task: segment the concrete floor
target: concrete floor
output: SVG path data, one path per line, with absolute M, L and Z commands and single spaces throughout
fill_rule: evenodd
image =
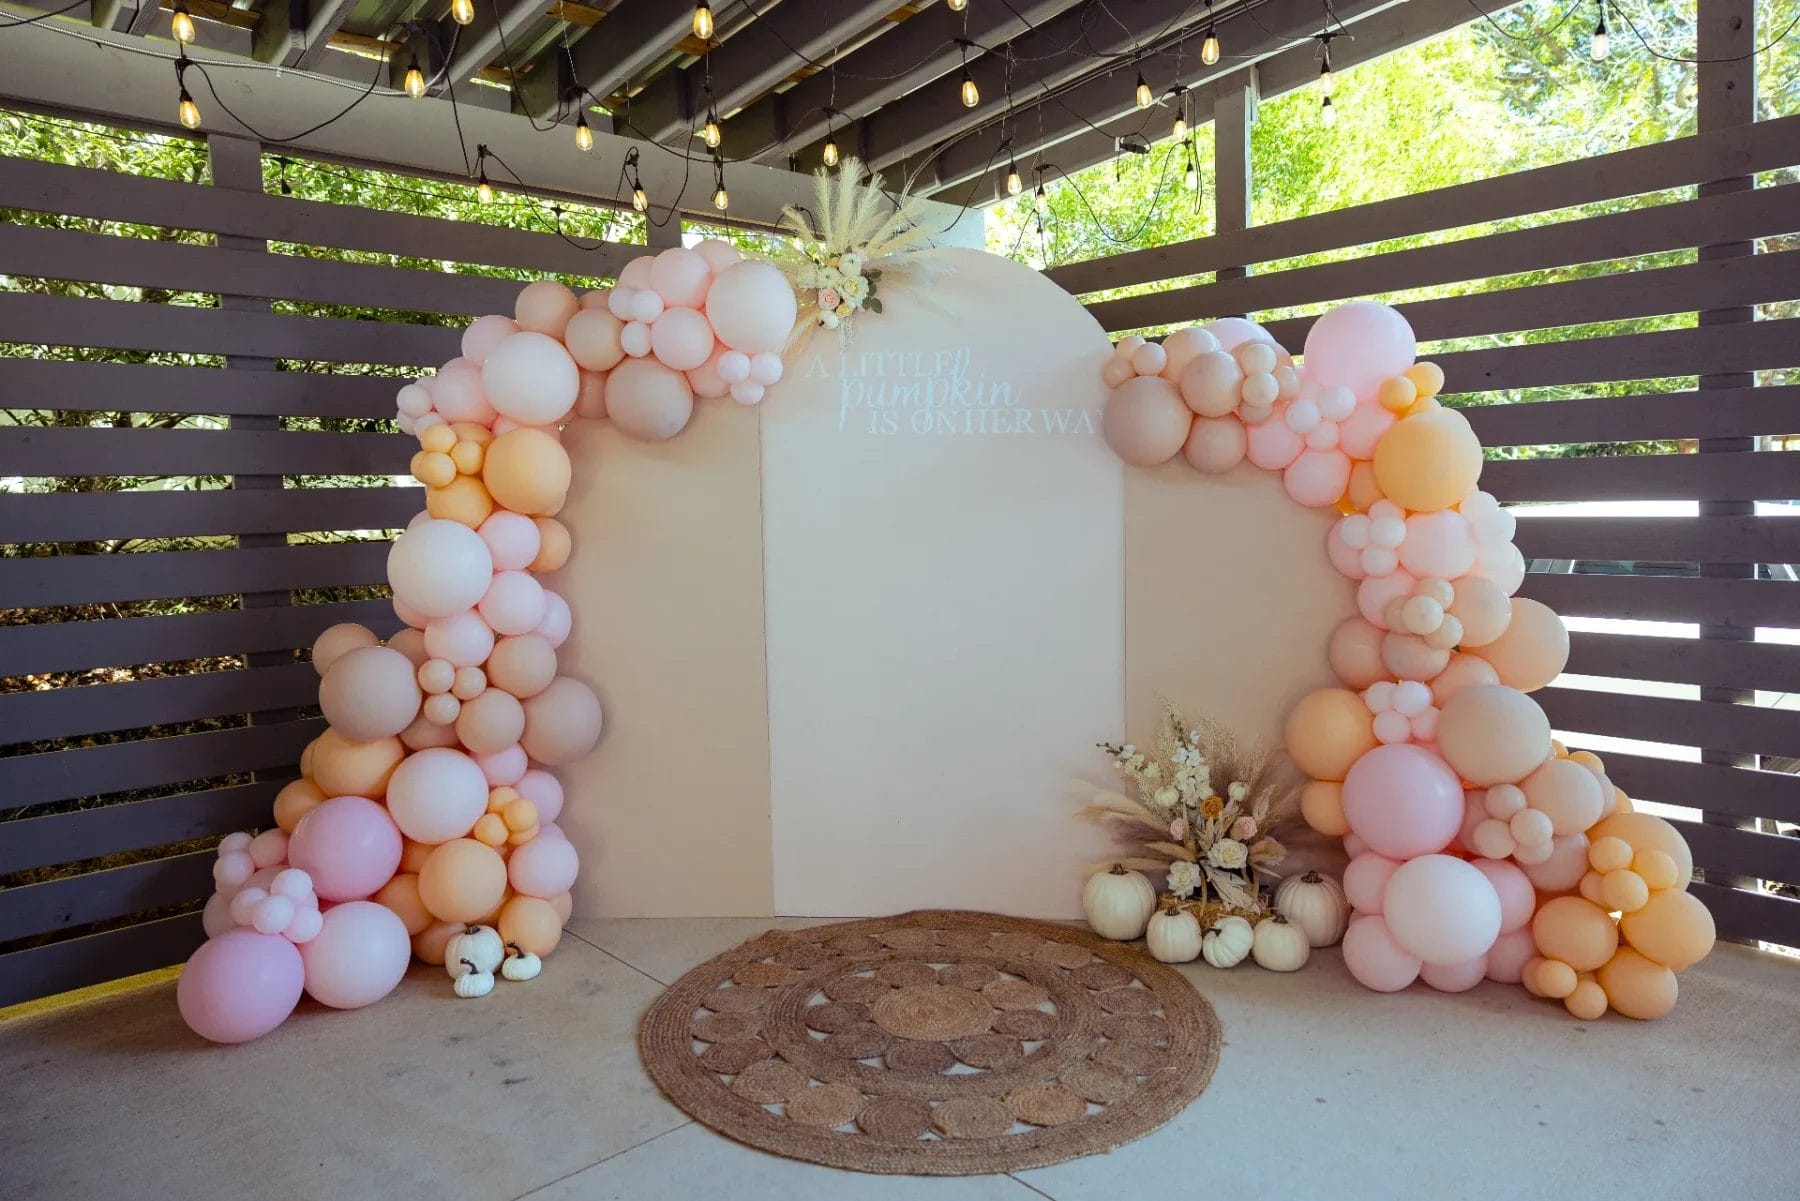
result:
M 1791 1201 L 1800 1194 L 1800 963 L 1729 946 L 1686 975 L 1677 1011 L 1659 1023 L 1579 1022 L 1515 989 L 1489 985 L 1455 998 L 1420 990 L 1380 997 L 1353 984 L 1333 950 L 1296 975 L 1186 967 L 1224 1019 L 1226 1046 L 1210 1089 L 1171 1125 L 1117 1151 L 1011 1176 L 930 1179 L 859 1175 L 794 1163 L 739 1146 L 690 1121 L 660 1096 L 638 1065 L 634 1027 L 645 1005 L 688 967 L 768 927 L 764 919 L 578 921 L 538 982 L 505 986 L 482 1002 L 454 1000 L 440 970 L 416 968 L 396 995 L 361 1013 L 339 1014 L 308 1003 L 274 1035 L 236 1049 L 204 1046 L 179 1023 L 170 982 L 63 1008 L 0 1019 L 0 1113 L 5 1115 L 0 1194 L 6 1200 L 397 1198 L 587 1201 L 707 1197 L 890 1201 L 1109 1201 L 1114 1198 L 1359 1199 L 1390 1198 L 1731 1198 Z

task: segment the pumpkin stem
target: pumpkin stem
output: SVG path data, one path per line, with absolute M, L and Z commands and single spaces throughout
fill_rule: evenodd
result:
M 1122 863 L 1115 862 L 1109 870 L 1109 874 L 1114 875 L 1122 875 L 1127 874 L 1128 870 Z
M 469 968 L 470 974 L 476 974 L 478 971 L 477 967 L 471 961 L 466 958 L 460 958 L 459 962 Z
M 1320 873 L 1315 870 L 1308 870 L 1301 878 L 1304 883 L 1311 884 L 1318 884 L 1323 882 L 1323 878 Z
M 509 957 L 514 956 L 522 956 L 524 953 L 521 947 L 515 942 L 508 941 L 505 945 Z

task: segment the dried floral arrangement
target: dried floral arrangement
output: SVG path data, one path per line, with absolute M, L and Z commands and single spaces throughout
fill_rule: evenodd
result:
M 1262 891 L 1261 873 L 1280 864 L 1288 852 L 1276 834 L 1298 811 L 1299 781 L 1278 749 L 1261 742 L 1245 747 L 1231 730 L 1207 718 L 1191 725 L 1172 702 L 1165 699 L 1156 742 L 1149 754 L 1130 744 L 1101 743 L 1119 773 L 1133 785 L 1133 795 L 1083 784 L 1091 800 L 1078 814 L 1130 835 L 1134 852 L 1119 861 L 1138 870 L 1167 872 L 1164 905 L 1192 906 L 1205 922 L 1229 912 L 1252 918 L 1269 908 Z

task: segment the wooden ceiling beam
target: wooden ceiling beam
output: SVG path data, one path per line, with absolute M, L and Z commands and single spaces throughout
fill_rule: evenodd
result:
M 461 85 L 471 80 L 508 50 L 518 48 L 528 27 L 545 17 L 546 3 L 542 0 L 476 0 L 474 21 L 464 28 L 448 17 L 438 23 L 438 46 L 446 51 L 454 44 L 456 52 L 446 68 L 446 75 L 454 85 Z M 500 61 L 499 66 L 504 70 L 510 65 Z
M 609 12 L 598 28 L 575 42 L 570 51 L 573 82 L 603 100 L 642 76 L 691 33 L 692 6 L 672 0 L 623 0 Z M 547 110 L 533 112 L 534 117 L 550 115 Z
M 355 8 L 357 0 L 267 0 L 252 40 L 252 56 L 263 62 L 304 70 L 316 70 L 324 61 L 333 39 Z

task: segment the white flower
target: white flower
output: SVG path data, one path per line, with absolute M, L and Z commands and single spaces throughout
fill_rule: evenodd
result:
M 1198 888 L 1200 881 L 1200 870 L 1195 863 L 1184 860 L 1179 860 L 1171 864 L 1168 871 L 1167 886 L 1170 892 L 1179 897 L 1188 897 Z
M 1227 838 L 1215 842 L 1208 853 L 1208 859 L 1213 866 L 1228 870 L 1236 870 L 1245 866 L 1248 860 L 1247 849 L 1242 842 Z
M 846 275 L 839 289 L 844 298 L 855 304 L 859 304 L 869 293 L 868 281 L 860 275 Z
M 841 271 L 847 275 L 859 275 L 865 262 L 861 253 L 847 252 L 839 257 L 838 264 Z
M 826 266 L 819 269 L 819 287 L 836 289 L 841 287 L 845 277 L 837 268 Z
M 1228 796 L 1229 800 L 1240 803 L 1245 800 L 1249 792 L 1248 784 L 1241 781 L 1232 781 L 1228 787 Z
M 1173 787 L 1165 786 L 1155 791 L 1154 798 L 1156 803 L 1166 808 L 1172 808 L 1180 799 L 1178 791 Z
M 820 319 L 820 323 L 824 328 L 831 329 L 835 329 L 840 325 L 840 320 L 834 311 L 828 311 L 821 312 Z

